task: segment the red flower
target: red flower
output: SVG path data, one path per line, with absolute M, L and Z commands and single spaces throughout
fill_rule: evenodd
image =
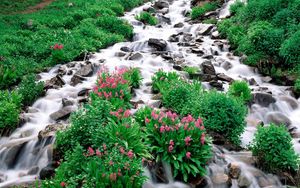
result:
M 60 185 L 62 187 L 66 187 L 66 183 L 65 182 L 61 182 Z
M 124 113 L 124 117 L 126 118 L 130 116 L 131 114 L 130 110 L 126 110 Z
M 145 118 L 145 122 L 147 125 L 150 121 L 148 118 Z
M 127 155 L 130 159 L 133 158 L 134 154 L 131 150 L 129 151 L 128 151 Z
M 169 141 L 169 145 L 170 145 L 174 146 L 174 142 L 175 141 L 171 140 Z
M 205 135 L 206 134 L 202 133 L 201 138 L 201 144 L 203 145 L 205 141 Z
M 117 176 L 116 173 L 111 173 L 113 174 L 109 174 L 111 175 L 109 176 L 111 181 L 116 181 Z
M 123 147 L 119 147 L 121 148 L 119 149 L 121 154 L 124 154 L 125 152 L 124 148 Z
M 189 159 L 191 158 L 191 153 L 190 152 L 186 152 L 186 156 L 188 160 Z
M 168 149 L 169 150 L 167 151 L 171 153 L 173 150 L 174 149 L 172 145 L 169 145 Z
M 90 146 L 88 149 L 88 155 L 91 156 L 95 154 L 95 152 Z
M 101 156 L 102 154 L 97 148 L 96 153 L 97 156 Z
M 189 142 L 192 140 L 190 136 L 189 136 L 184 139 L 186 146 L 189 146 L 191 144 Z

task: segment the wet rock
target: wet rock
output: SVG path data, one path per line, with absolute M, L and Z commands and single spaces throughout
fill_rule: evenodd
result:
M 93 75 L 93 70 L 94 68 L 91 62 L 87 61 L 89 62 L 85 62 L 88 63 L 82 67 L 80 67 L 82 68 L 75 73 L 75 74 L 83 77 L 88 77 Z
M 71 86 L 75 86 L 85 80 L 85 78 L 80 76 L 76 74 L 71 78 L 70 84 Z
M 80 91 L 79 91 L 77 95 L 80 96 L 87 96 L 89 93 L 91 89 L 87 88 L 84 88 Z
M 269 125 L 269 123 L 273 123 L 278 125 L 282 125 L 282 124 L 288 127 L 289 126 L 291 125 L 291 120 L 286 116 L 280 112 L 269 112 L 266 116 L 266 121 Z
M 215 41 L 214 44 L 216 46 L 222 51 L 224 51 L 224 43 L 220 41 Z
M 212 31 L 211 38 L 214 39 L 219 39 L 220 37 L 220 35 L 218 31 L 214 31 L 213 33 Z
M 211 181 L 212 179 L 213 184 L 222 185 L 220 184 L 225 184 L 227 183 L 229 179 L 227 175 L 225 174 L 217 174 L 213 176 L 212 175 Z
M 162 103 L 160 100 L 157 100 L 150 103 L 150 105 L 151 107 L 156 108 L 160 108 Z
M 67 73 L 67 75 L 72 75 L 73 73 L 72 69 L 71 71 L 70 69 Z
M 161 57 L 167 60 L 173 60 L 173 59 L 172 55 L 168 52 L 167 53 L 163 53 L 162 52 Z
M 161 24 L 162 23 L 166 23 L 170 25 L 171 23 L 171 19 L 169 17 L 163 16 L 159 16 L 158 18 Z
M 160 0 L 158 2 L 157 0 L 154 4 L 154 8 L 158 9 L 169 8 L 169 2 L 168 1 Z
M 195 42 L 202 43 L 203 41 L 203 37 L 201 35 L 199 38 L 198 36 L 195 40 Z
M 234 81 L 234 79 L 232 79 L 232 78 L 228 76 L 223 73 L 221 73 L 217 74 L 217 76 L 218 80 L 225 81 L 230 83 Z
M 202 57 L 202 58 L 207 59 L 213 59 L 215 57 L 212 55 L 205 55 L 203 56 Z
M 201 64 L 201 69 L 204 74 L 215 75 L 216 75 L 216 72 L 214 67 L 211 61 L 206 61 Z
M 270 81 L 271 83 L 272 79 L 270 76 L 265 76 L 267 77 L 262 77 L 262 81 L 265 82 L 269 83 Z
M 179 65 L 173 65 L 173 68 L 178 71 L 182 71 L 182 67 Z
M 230 62 L 226 61 L 221 65 L 225 70 L 228 70 L 232 68 L 232 64 Z
M 248 188 L 251 184 L 252 182 L 246 175 L 242 174 L 238 179 L 238 186 L 241 188 Z
M 179 36 L 175 34 L 173 35 L 171 35 L 168 40 L 170 42 L 179 42 Z
M 134 54 L 130 55 L 128 59 L 131 60 L 139 60 L 143 58 L 143 55 L 141 53 L 137 52 L 138 53 L 132 53 Z
M 39 167 L 37 166 L 33 166 L 35 167 L 30 168 L 28 171 L 27 175 L 34 175 L 38 173 L 39 169 Z
M 20 152 L 24 145 L 24 143 L 20 143 L 22 144 L 19 144 L 12 146 L 7 149 L 8 150 L 5 157 L 6 157 L 4 161 L 4 165 L 5 164 L 9 167 L 13 167 L 11 166 L 15 165 L 15 160 L 17 159 Z
M 289 106 L 293 109 L 297 109 L 299 107 L 299 103 L 296 99 L 289 96 L 282 96 L 281 95 L 280 100 L 284 101 L 289 104 Z
M 63 98 L 62 101 L 63 107 L 70 106 L 71 106 L 75 103 L 74 102 L 66 98 Z
M 183 38 L 183 42 L 190 42 L 194 39 L 193 38 L 192 34 L 188 33 L 184 33 Z
M 50 117 L 52 119 L 56 121 L 59 120 L 68 118 L 73 111 L 73 109 L 69 106 L 65 107 L 64 107 L 60 110 L 51 114 Z
M 49 179 L 50 178 L 54 176 L 55 172 L 55 168 L 50 166 L 47 166 L 43 168 L 40 172 L 39 176 L 41 180 Z
M 7 178 L 4 174 L 0 173 L 0 183 L 4 182 Z
M 198 35 L 209 35 L 209 34 L 214 26 L 213 24 L 202 24 L 200 28 L 197 32 Z
M 132 52 L 133 50 L 128 47 L 124 46 L 120 48 L 121 51 L 126 52 Z
M 204 56 L 204 53 L 201 49 L 197 48 L 191 48 L 192 53 L 194 53 L 202 56 L 203 54 Z
M 251 86 L 257 86 L 258 85 L 255 79 L 253 78 L 252 78 L 248 81 Z
M 233 179 L 238 179 L 240 177 L 242 170 L 241 172 L 241 168 L 240 164 L 239 164 L 236 162 L 231 162 L 233 163 L 229 163 L 227 167 L 228 169 L 228 176 Z
M 127 54 L 124 52 L 116 52 L 115 55 L 117 57 L 123 57 Z
M 163 51 L 165 50 L 167 46 L 167 42 L 162 39 L 158 39 L 150 38 L 148 41 L 148 45 L 155 48 L 159 51 Z
M 58 74 L 62 76 L 66 74 L 67 72 L 67 71 L 66 67 L 62 66 L 61 65 L 57 71 Z
M 222 91 L 223 89 L 223 84 L 221 82 L 215 81 L 210 81 L 209 83 L 210 85 L 218 90 Z
M 265 93 L 253 93 L 252 96 L 252 103 L 258 104 L 264 107 L 268 107 L 271 104 L 276 102 L 276 100 L 271 94 Z
M 180 28 L 184 27 L 184 24 L 181 22 L 176 24 L 175 23 L 174 28 Z
M 55 136 L 55 133 L 58 131 L 63 130 L 65 129 L 65 125 L 61 124 L 50 124 L 52 125 L 47 125 L 45 129 L 39 132 L 38 136 L 39 140 L 41 140 L 45 138 Z
M 39 110 L 33 107 L 29 107 L 27 111 L 29 113 L 35 113 L 39 112 Z
M 209 82 L 215 80 L 213 81 L 217 81 L 217 79 L 216 75 L 206 74 L 202 74 L 200 75 L 201 77 L 200 76 L 201 81 L 205 82 Z
M 46 81 L 45 88 L 54 88 L 54 86 L 61 87 L 66 84 L 66 83 L 61 76 L 57 75 L 56 76 L 52 78 L 48 81 Z

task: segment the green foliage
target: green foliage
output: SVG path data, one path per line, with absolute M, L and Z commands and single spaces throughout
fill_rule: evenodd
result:
M 137 14 L 136 19 L 144 23 L 145 24 L 153 25 L 157 25 L 158 21 L 158 19 L 157 18 L 153 16 L 148 12 L 142 11 L 144 12 L 141 12 L 138 16 Z
M 24 106 L 28 106 L 32 104 L 43 92 L 44 84 L 44 82 L 40 82 L 36 83 L 36 78 L 34 74 L 30 74 L 23 79 L 19 86 L 18 91 L 19 94 L 22 95 L 22 103 Z
M 300 78 L 298 78 L 295 83 L 295 87 L 294 85 L 296 91 L 300 92 Z
M 233 4 L 230 6 L 230 11 L 233 15 L 237 13 L 240 9 L 244 7 L 245 4 L 239 0 L 237 1 Z
M 194 74 L 198 72 L 199 72 L 200 69 L 197 67 L 184 67 L 183 70 L 184 71 L 188 73 L 189 74 Z
M 147 106 L 146 107 L 140 108 L 134 115 L 135 120 L 141 127 L 145 127 L 146 125 L 145 119 L 148 118 L 152 117 L 151 116 L 152 108 L 151 108 Z
M 251 100 L 251 89 L 249 87 L 248 83 L 245 81 L 234 81 L 230 86 L 228 92 L 229 95 L 237 97 L 241 99 L 242 101 L 247 102 L 250 100 Z
M 166 83 L 167 85 L 168 83 L 169 82 L 173 82 L 171 81 L 179 80 L 180 77 L 179 76 L 176 72 L 169 72 L 169 73 L 162 71 L 164 70 L 158 70 L 160 71 L 156 72 L 152 78 L 152 88 L 153 92 L 159 92 L 161 87 L 162 89 Z
M 240 100 L 238 100 L 234 97 L 229 96 L 225 94 L 216 92 L 217 91 L 212 91 L 204 94 L 200 103 L 200 109 L 199 111 L 200 115 L 204 120 L 205 125 L 208 131 L 210 131 L 221 134 L 230 141 L 236 145 L 240 144 L 240 135 L 244 132 L 245 126 L 245 121 L 244 121 L 246 114 L 246 108 Z
M 142 78 L 140 70 L 137 68 L 131 68 L 126 72 L 125 72 L 124 76 L 125 80 L 128 80 L 129 81 L 129 85 L 133 88 L 139 88 L 142 82 Z
M 218 23 L 217 19 L 213 18 L 209 18 L 211 19 L 206 19 L 202 21 L 203 23 L 208 24 L 217 24 Z
M 281 44 L 280 55 L 286 59 L 286 63 L 293 65 L 297 65 L 300 61 L 300 30 L 296 32 L 295 32 L 291 37 L 284 41 L 282 45 Z
M 192 8 L 191 17 L 192 19 L 196 19 L 204 15 L 206 12 L 213 11 L 218 8 L 218 4 L 215 2 L 208 2 L 210 3 L 206 3 L 201 6 L 197 6 Z
M 27 1 L 21 0 L 17 0 L 13 1 L 7 0 L 2 0 L 0 6 L 0 14 L 9 14 L 15 12 L 25 10 L 27 7 L 32 6 L 33 6 L 42 1 L 43 0 L 25 0 Z
M 277 126 L 273 124 L 265 127 L 259 127 L 255 135 L 255 138 L 251 147 L 254 156 L 258 157 L 259 165 L 261 166 L 266 170 L 273 173 L 286 172 L 295 171 L 299 169 L 299 157 L 294 151 L 292 143 L 292 139 L 289 133 L 284 126 Z
M 178 118 L 177 114 L 170 112 L 165 113 L 153 110 L 151 114 L 151 118 L 145 118 L 146 126 L 147 138 L 146 142 L 151 148 L 152 153 L 154 154 L 157 162 L 166 162 L 170 164 L 173 171 L 173 176 L 175 177 L 179 176 L 183 177 L 183 181 L 188 182 L 188 177 L 204 176 L 206 173 L 206 165 L 211 156 L 211 139 L 206 135 L 204 126 L 203 126 L 201 118 L 195 119 L 190 115 L 181 119 Z
M 21 99 L 22 101 L 21 95 L 14 91 L 13 92 L 5 91 L 0 91 L 0 130 L 8 128 L 10 129 L 16 127 L 19 121 L 19 115 L 21 107 Z

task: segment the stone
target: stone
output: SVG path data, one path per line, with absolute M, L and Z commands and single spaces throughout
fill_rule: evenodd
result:
M 198 36 L 195 40 L 195 42 L 202 43 L 203 42 L 203 38 L 200 36 L 199 38 Z
M 47 167 L 42 168 L 39 175 L 40 179 L 43 180 L 48 179 L 54 176 L 55 174 L 55 170 L 54 168 L 50 166 L 45 166 Z
M 62 101 L 63 107 L 70 106 L 71 106 L 75 103 L 74 102 L 66 98 L 63 98 Z
M 143 55 L 141 53 L 137 52 L 138 53 L 132 53 L 134 54 L 130 55 L 128 59 L 131 60 L 139 60 L 143 58 Z
M 50 117 L 52 119 L 56 121 L 59 120 L 68 118 L 73 111 L 73 109 L 69 106 L 65 107 L 64 107 L 58 111 L 51 114 Z
M 169 8 L 169 2 L 164 0 L 158 0 L 160 1 L 156 1 L 154 4 L 154 8 L 158 9 Z
M 179 42 L 179 36 L 177 35 L 171 35 L 168 39 L 169 42 Z
M 171 19 L 169 17 L 163 16 L 159 16 L 158 18 L 161 24 L 162 23 L 166 23 L 170 25 L 171 23 Z
M 222 91 L 223 89 L 223 84 L 221 82 L 215 81 L 210 81 L 209 83 L 210 85 L 218 90 Z
M 213 176 L 212 175 L 211 179 L 213 183 L 218 185 L 225 184 L 227 183 L 229 179 L 228 176 L 229 175 L 223 174 L 217 174 Z
M 223 81 L 229 82 L 230 83 L 234 81 L 234 79 L 228 76 L 223 73 L 219 73 L 218 75 L 217 73 L 217 79 Z
M 83 96 L 88 95 L 90 90 L 92 89 L 88 88 L 84 88 L 80 91 L 79 91 L 77 95 L 79 96 Z
M 232 68 L 232 64 L 230 62 L 226 61 L 220 65 L 226 70 L 228 70 Z
M 255 79 L 253 78 L 252 78 L 248 81 L 251 86 L 257 86 L 258 85 Z
M 126 52 L 132 52 L 133 50 L 128 47 L 124 46 L 120 48 L 121 51 Z
M 154 108 L 160 108 L 162 103 L 161 100 L 154 100 L 156 101 L 152 101 L 150 104 L 151 107 Z
M 271 104 L 276 102 L 276 99 L 270 94 L 266 93 L 262 93 L 258 92 L 259 93 L 253 93 L 252 96 L 252 103 L 261 105 L 263 107 L 267 107 Z
M 174 28 L 180 28 L 184 27 L 184 24 L 181 22 L 180 22 L 176 24 L 175 23 Z
M 155 48 L 159 51 L 163 51 L 165 50 L 167 46 L 167 42 L 162 39 L 160 39 L 150 38 L 148 41 L 148 45 Z
M 7 148 L 6 150 L 7 150 L 5 155 L 3 156 L 5 156 L 4 160 L 4 164 L 5 164 L 9 167 L 11 167 L 15 165 L 15 161 L 18 157 L 18 155 L 22 149 L 25 144 L 23 143 L 19 143 L 21 144 L 17 144 Z M 3 158 L 2 159 L 3 161 Z
M 238 179 L 240 177 L 242 170 L 241 172 L 241 167 L 239 163 L 235 162 L 231 162 L 233 163 L 229 163 L 227 167 L 228 169 L 228 176 L 233 179 Z
M 34 175 L 38 173 L 39 169 L 39 167 L 38 166 L 34 166 L 30 168 L 27 173 L 29 175 Z
M 179 65 L 173 65 L 173 68 L 178 71 L 182 71 L 182 67 Z
M 70 85 L 74 87 L 75 86 L 85 80 L 85 78 L 76 74 L 71 78 Z
M 206 61 L 201 64 L 201 69 L 204 74 L 215 75 L 216 75 L 216 72 L 214 67 L 211 61 Z
M 115 55 L 117 57 L 123 57 L 127 54 L 126 53 L 121 51 L 122 52 L 116 52 Z
M 89 77 L 93 75 L 93 70 L 94 68 L 92 63 L 88 61 L 86 63 L 86 65 L 85 65 L 78 70 L 75 74 L 83 77 Z
M 56 86 L 61 87 L 66 84 L 66 83 L 60 75 L 56 75 L 56 76 L 52 78 L 48 81 L 46 81 L 45 88 L 53 88 L 53 86 Z
M 238 182 L 238 186 L 241 188 L 246 188 L 250 187 L 250 186 L 252 182 L 246 175 L 242 174 L 241 174 L 237 181 Z
M 202 74 L 200 75 L 201 77 L 201 81 L 205 82 L 209 82 L 215 80 L 213 81 L 217 81 L 217 79 L 216 75 L 206 74 Z
M 267 77 L 263 77 L 261 78 L 263 82 L 267 82 L 268 83 L 272 81 L 272 78 L 269 76 L 265 76 Z
M 0 183 L 4 182 L 7 178 L 7 176 L 1 173 L 0 174 Z
M 291 124 L 292 123 L 290 119 L 285 115 L 280 112 L 269 112 L 266 116 L 266 120 L 267 124 L 272 123 L 276 124 L 277 125 L 282 125 L 282 124 L 286 126 L 287 127 L 289 127 Z
M 27 112 L 30 113 L 35 113 L 39 112 L 39 110 L 33 107 L 28 107 L 28 108 Z
M 209 35 L 209 34 L 214 26 L 213 24 L 202 24 L 200 28 L 197 32 L 198 35 Z
M 279 99 L 286 102 L 292 109 L 297 109 L 299 107 L 299 103 L 295 98 L 288 96 L 280 96 Z
M 66 67 L 62 66 L 61 65 L 57 71 L 57 73 L 61 76 L 65 75 L 67 72 L 67 71 Z
M 201 49 L 197 48 L 191 48 L 192 53 L 194 53 L 202 56 L 203 54 L 204 56 L 204 53 Z
M 216 46 L 222 51 L 224 51 L 224 43 L 220 41 L 215 41 L 214 44 Z
M 203 56 L 202 57 L 202 58 L 207 59 L 213 59 L 215 57 L 212 55 L 205 55 Z
M 65 129 L 65 125 L 61 124 L 50 124 L 52 125 L 47 125 L 45 129 L 39 132 L 38 136 L 39 140 L 41 140 L 45 138 L 55 136 L 55 133 L 58 131 L 63 130 Z
M 220 35 L 218 31 L 214 31 L 213 33 L 212 31 L 211 38 L 214 39 L 219 39 L 220 37 Z

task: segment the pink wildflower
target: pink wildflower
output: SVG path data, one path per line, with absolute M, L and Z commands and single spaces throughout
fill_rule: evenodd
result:
M 133 158 L 134 154 L 131 150 L 129 151 L 128 151 L 127 155 L 130 159 Z
M 190 152 L 186 152 L 186 158 L 189 159 L 191 158 L 191 153 Z
M 205 135 L 206 134 L 202 133 L 201 138 L 201 144 L 203 145 L 205 141 Z
M 60 185 L 62 187 L 66 187 L 66 183 L 65 182 L 61 182 Z
M 189 136 L 184 139 L 186 146 L 189 146 L 190 144 L 191 139 L 192 140 L 190 136 Z
M 126 110 L 124 113 L 124 117 L 126 118 L 130 116 L 131 114 L 130 110 Z
M 109 174 L 111 175 L 109 176 L 111 181 L 116 181 L 117 176 L 116 173 L 111 173 L 113 174 Z
M 165 127 L 163 126 L 160 127 L 160 131 L 161 133 L 165 132 Z
M 88 149 L 88 155 L 91 156 L 95 154 L 95 152 L 90 146 Z
M 171 140 L 169 141 L 169 145 L 170 145 L 174 146 L 174 142 L 175 141 Z
M 148 118 L 145 118 L 145 122 L 147 125 L 150 121 Z
M 168 149 L 168 153 L 169 151 L 171 153 L 173 150 L 173 146 L 171 145 L 169 145 Z

